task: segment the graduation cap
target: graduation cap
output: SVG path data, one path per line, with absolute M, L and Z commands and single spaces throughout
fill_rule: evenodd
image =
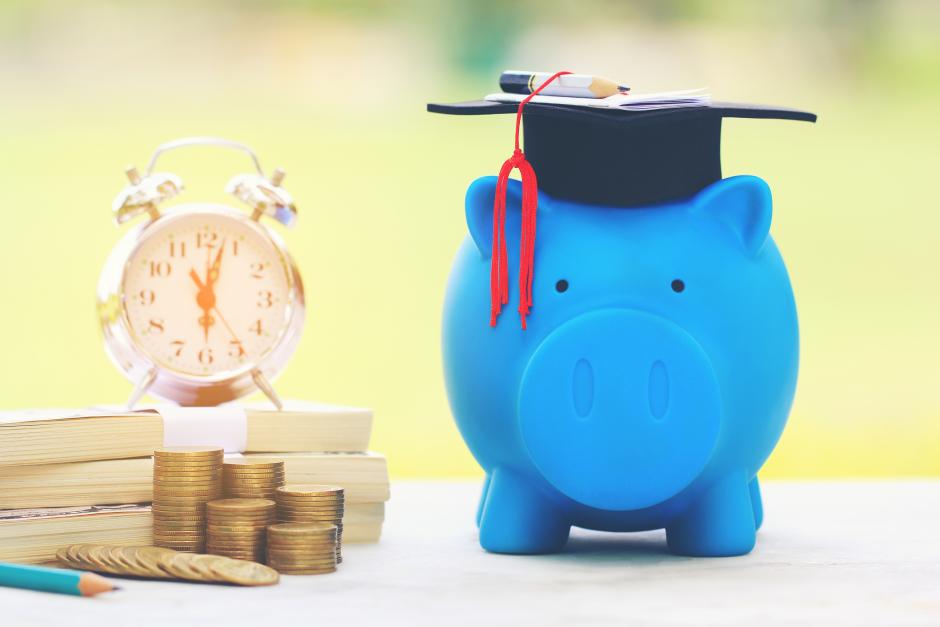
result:
M 724 118 L 778 119 L 816 122 L 815 114 L 791 109 L 738 103 L 706 102 L 695 106 L 641 110 L 576 106 L 528 101 L 564 72 L 558 72 L 518 104 L 483 100 L 448 104 L 427 104 L 428 112 L 456 115 L 516 114 L 516 149 L 501 169 L 494 202 L 494 239 L 491 280 L 491 325 L 495 325 L 502 305 L 509 301 L 504 228 L 506 180 L 514 167 L 520 169 L 523 189 L 520 264 L 520 311 L 523 329 L 531 301 L 537 191 L 542 190 L 556 198 L 581 203 L 627 208 L 653 205 L 688 198 L 722 178 L 720 156 L 721 123 Z M 519 149 L 520 124 L 524 125 L 525 151 Z

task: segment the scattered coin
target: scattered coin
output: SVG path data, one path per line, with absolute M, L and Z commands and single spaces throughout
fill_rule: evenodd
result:
M 220 556 L 177 552 L 163 547 L 131 547 L 89 544 L 79 544 L 61 548 L 56 553 L 57 558 L 64 566 L 118 575 L 166 579 L 173 578 L 191 581 L 225 583 L 247 586 L 269 585 L 277 583 L 279 578 L 277 571 L 259 563 Z

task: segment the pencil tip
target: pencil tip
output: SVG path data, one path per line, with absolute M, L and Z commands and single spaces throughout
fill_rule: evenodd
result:
M 119 586 L 114 586 L 112 589 L 112 591 L 118 591 L 123 589 Z

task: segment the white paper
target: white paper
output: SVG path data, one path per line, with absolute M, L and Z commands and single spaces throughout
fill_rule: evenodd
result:
M 581 107 L 609 109 L 628 111 L 650 110 L 674 108 L 697 107 L 709 104 L 712 100 L 705 89 L 693 89 L 645 94 L 617 94 L 604 98 L 592 98 L 536 95 L 529 101 L 533 103 L 552 104 Z M 505 93 L 501 92 L 487 95 L 484 100 L 496 102 L 518 103 L 527 97 L 526 95 Z
M 247 448 L 248 425 L 247 414 L 243 406 L 233 403 L 212 407 L 183 407 L 167 404 L 152 406 L 163 417 L 164 427 L 164 446 L 191 446 L 210 445 L 224 448 L 225 452 L 241 452 Z

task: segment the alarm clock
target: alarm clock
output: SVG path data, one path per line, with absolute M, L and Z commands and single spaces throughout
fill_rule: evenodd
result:
M 115 198 L 112 209 L 115 221 L 119 226 L 139 216 L 146 219 L 120 239 L 104 266 L 97 289 L 98 313 L 107 353 L 119 369 L 135 384 L 127 406 L 132 407 L 146 392 L 181 405 L 214 406 L 260 389 L 279 409 L 283 406 L 271 384 L 297 347 L 304 322 L 304 292 L 298 269 L 281 238 L 263 221 L 270 219 L 292 228 L 298 215 L 291 197 L 281 185 L 285 173 L 278 168 L 267 178 L 254 152 L 244 144 L 217 138 L 200 137 L 179 139 L 157 147 L 143 176 L 133 166 L 126 169 L 129 185 Z M 255 172 L 234 176 L 224 189 L 248 208 L 248 212 L 220 204 L 181 204 L 165 210 L 160 206 L 184 190 L 179 176 L 155 171 L 157 159 L 167 151 L 196 146 L 213 146 L 240 151 L 250 156 Z

